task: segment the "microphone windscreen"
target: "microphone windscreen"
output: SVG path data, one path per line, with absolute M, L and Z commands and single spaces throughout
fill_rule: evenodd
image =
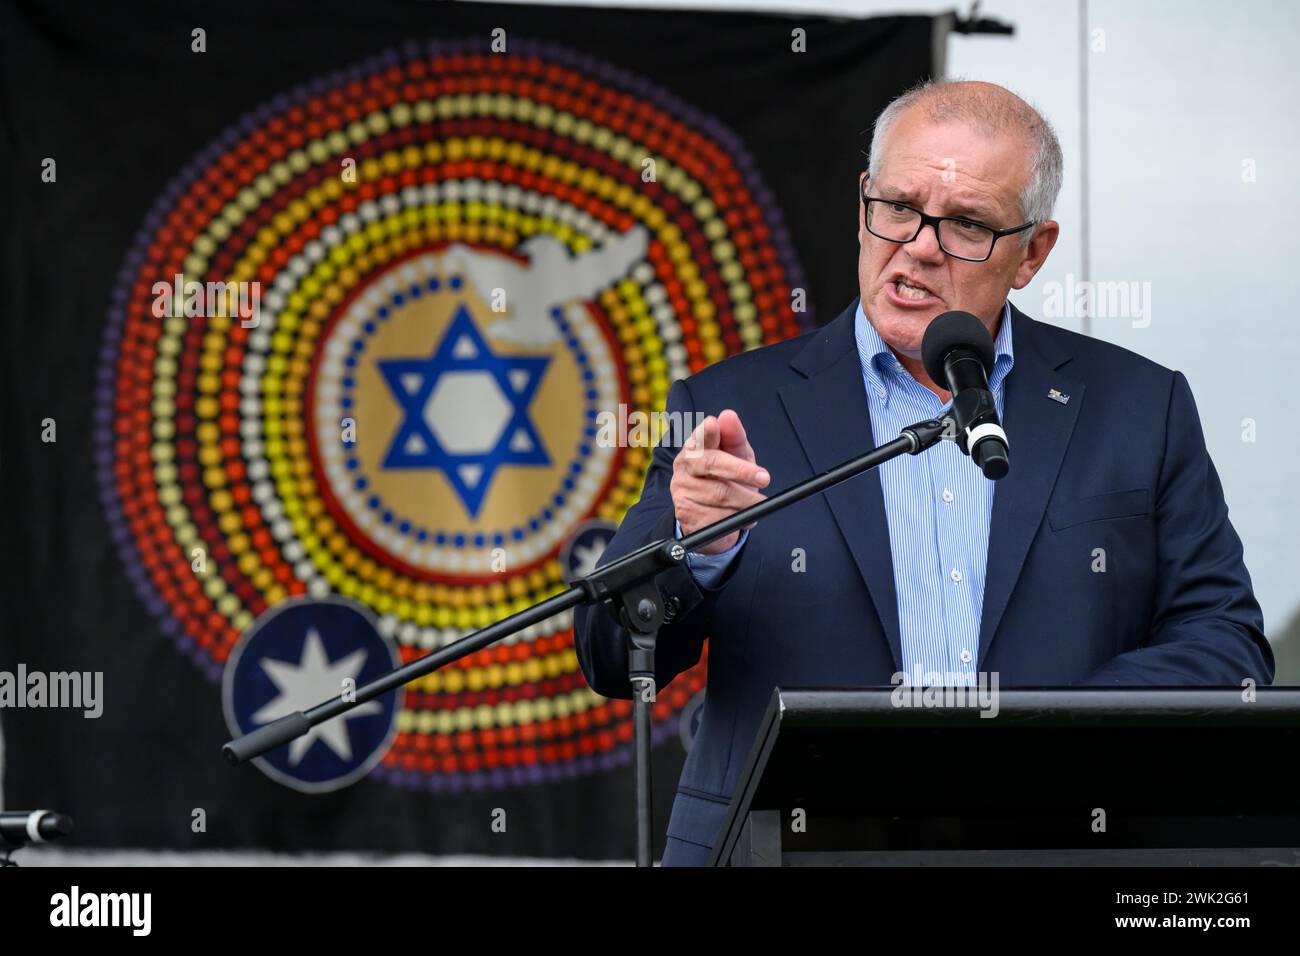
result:
M 986 327 L 972 314 L 962 311 L 950 311 L 940 315 L 931 322 L 924 335 L 922 345 L 923 366 L 933 382 L 941 386 L 946 386 L 946 375 L 944 369 L 944 359 L 954 347 L 968 348 L 978 356 L 985 369 L 986 374 L 991 374 L 995 356 L 993 340 Z

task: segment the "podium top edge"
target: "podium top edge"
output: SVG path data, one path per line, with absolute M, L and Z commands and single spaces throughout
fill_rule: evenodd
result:
M 859 719 L 891 714 L 893 719 L 912 717 L 921 720 L 961 719 L 978 711 L 988 717 L 991 710 L 1000 718 L 1035 720 L 1051 723 L 1101 718 L 1198 719 L 1253 720 L 1261 718 L 1300 722 L 1300 688 L 1256 688 L 1248 692 L 1243 688 L 1071 688 L 921 687 L 906 686 L 870 688 L 775 688 L 772 702 L 780 724 L 823 723 L 839 718 Z

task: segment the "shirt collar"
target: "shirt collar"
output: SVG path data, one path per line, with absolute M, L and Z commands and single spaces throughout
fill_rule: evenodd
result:
M 908 383 L 919 386 L 886 344 L 866 315 L 859 298 L 855 319 L 855 336 L 862 368 L 869 388 L 887 404 L 891 385 Z M 1014 363 L 1012 324 L 1009 300 L 1005 300 L 998 334 L 994 342 L 995 360 L 990 380 L 990 390 L 1000 400 L 1004 381 Z

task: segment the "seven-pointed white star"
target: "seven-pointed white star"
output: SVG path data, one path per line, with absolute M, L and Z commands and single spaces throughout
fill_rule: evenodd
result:
M 609 543 L 608 539 L 601 539 L 597 538 L 590 545 L 579 545 L 573 549 L 572 559 L 575 566 L 573 572 L 574 576 L 585 576 L 596 570 L 597 563 Z
M 292 712 L 307 710 L 326 699 L 343 693 L 345 679 L 352 679 L 351 687 L 355 689 L 355 680 L 365 664 L 366 651 L 357 650 L 334 662 L 329 661 L 318 632 L 313 628 L 308 631 L 300 662 L 296 664 L 265 658 L 260 665 L 281 692 L 252 715 L 252 721 L 259 724 L 269 723 Z M 381 702 L 371 700 L 346 713 L 316 726 L 290 743 L 289 761 L 292 766 L 298 764 L 316 739 L 322 740 L 342 761 L 351 761 L 352 750 L 345 720 L 383 711 Z

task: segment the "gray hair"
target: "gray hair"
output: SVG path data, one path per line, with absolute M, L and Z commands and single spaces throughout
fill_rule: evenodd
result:
M 1051 218 L 1063 180 L 1063 157 L 1058 139 L 1049 121 L 1031 105 L 1010 91 L 998 86 L 959 79 L 933 79 L 917 84 L 889 103 L 875 121 L 868 158 L 868 173 L 873 180 L 877 177 L 883 158 L 884 143 L 890 130 L 901 114 L 913 106 L 922 107 L 931 122 L 963 121 L 990 135 L 1010 129 L 1017 130 L 1025 136 L 1032 150 L 1029 179 L 1019 198 L 1020 213 L 1026 219 L 1041 223 Z M 1027 230 L 1020 236 L 1022 245 L 1027 244 L 1034 230 Z

